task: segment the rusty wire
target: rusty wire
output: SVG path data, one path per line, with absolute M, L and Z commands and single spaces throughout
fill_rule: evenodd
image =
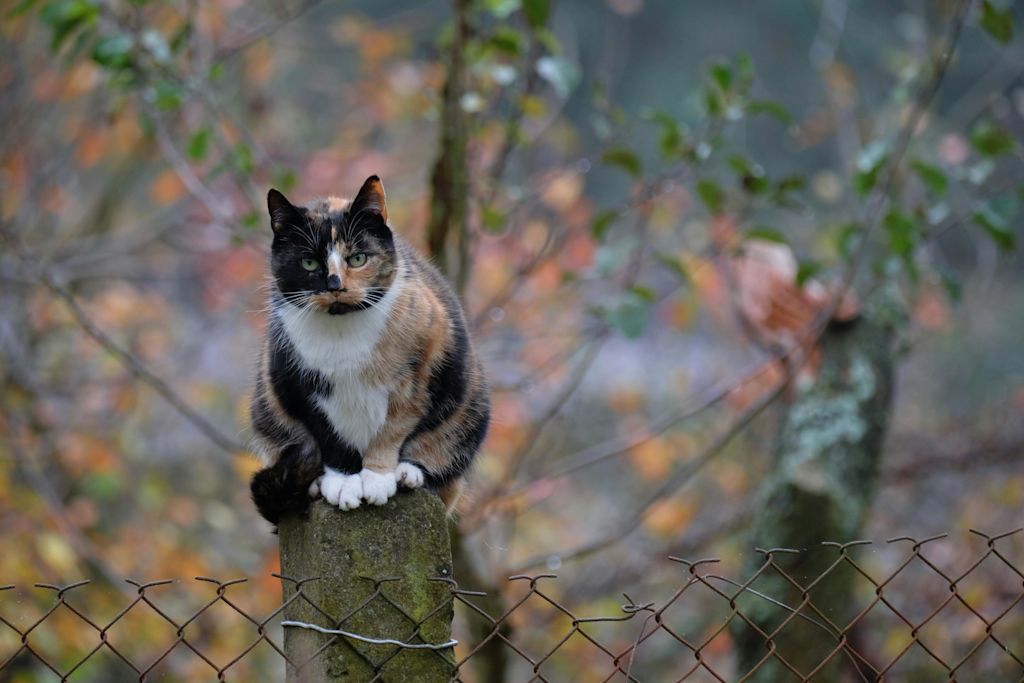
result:
M 361 640 L 372 645 L 368 650 L 348 649 L 373 671 L 373 681 L 401 680 L 394 659 L 407 649 L 418 649 L 442 660 L 453 681 L 481 681 L 473 666 L 493 641 L 512 653 L 508 680 L 745 681 L 756 678 L 762 668 L 773 666 L 794 681 L 826 681 L 839 660 L 849 680 L 878 681 L 903 680 L 902 666 L 913 655 L 945 680 L 1024 680 L 1024 573 L 1019 558 L 1012 559 L 1005 541 L 1022 529 L 995 535 L 970 530 L 985 543 L 981 552 L 957 557 L 929 552 L 945 534 L 918 540 L 904 535 L 870 547 L 873 542 L 824 543 L 817 552 L 830 553 L 826 568 L 813 577 L 798 577 L 785 561 L 806 552 L 785 548 L 759 549 L 760 561 L 744 582 L 716 573 L 720 560 L 672 558 L 683 570 L 678 588 L 663 601 L 635 601 L 627 595 L 618 615 L 582 617 L 558 600 L 559 585 L 554 574 L 510 576 L 505 613 L 492 615 L 479 605 L 483 593 L 461 589 L 451 578 L 428 578 L 448 585 L 448 597 L 420 619 L 410 615 L 396 598 L 399 579 L 366 577 L 369 595 L 342 615 L 330 615 L 312 600 L 307 588 L 316 578 L 297 579 L 276 574 L 289 597 L 265 617 L 254 616 L 238 604 L 245 579 L 219 580 L 197 576 L 196 593 L 208 591 L 200 607 L 186 618 L 173 618 L 163 590 L 175 581 L 130 582 L 136 594 L 110 618 L 102 620 L 89 616 L 80 606 L 88 580 L 61 586 L 37 582 L 34 587 L 53 599 L 38 617 L 19 626 L 18 603 L 5 599 L 17 593 L 15 585 L 0 586 L 0 643 L 14 641 L 14 651 L 0 650 L 0 680 L 89 680 L 82 667 L 104 652 L 127 667 L 123 680 L 169 680 L 164 665 L 172 656 L 198 659 L 215 680 L 253 680 L 251 670 L 258 670 L 263 681 L 280 677 L 267 670 L 265 657 L 299 674 L 340 639 Z M 112 629 L 135 611 L 144 611 L 166 626 L 171 642 L 141 657 L 132 657 L 108 637 Z M 302 600 L 323 623 L 306 625 L 324 631 L 318 648 L 305 661 L 295 661 L 285 652 L 281 631 L 286 612 Z M 231 659 L 217 664 L 208 652 L 207 636 L 191 625 L 216 606 L 225 606 L 237 621 L 231 628 L 247 642 Z M 486 636 L 477 642 L 430 644 L 420 629 L 440 612 L 457 607 L 457 625 L 475 621 L 485 624 Z M 779 643 L 783 633 L 799 620 L 828 644 L 829 652 L 815 667 L 801 669 Z M 45 648 L 47 623 L 60 610 L 74 616 L 89 645 L 59 662 Z M 815 593 L 838 571 L 852 572 L 862 588 L 849 614 L 828 614 L 815 603 Z M 373 603 L 395 610 L 409 626 L 402 633 L 357 634 L 345 622 Z M 946 645 L 924 635 L 925 629 L 956 619 L 976 620 L 976 637 L 951 656 L 942 652 Z M 940 581 L 945 594 L 901 606 L 908 592 L 895 584 L 916 571 Z M 742 671 L 734 657 L 736 630 L 753 631 L 764 644 L 763 655 L 751 668 Z M 876 632 L 879 617 L 889 618 L 903 641 L 888 649 L 868 646 L 857 635 L 859 629 Z M 884 576 L 875 576 L 862 553 L 881 548 L 899 555 Z M 997 605 L 980 605 L 977 593 L 964 581 L 985 574 L 987 594 L 999 597 Z M 767 576 L 783 583 L 790 602 L 754 587 Z M 239 667 L 264 642 L 270 649 L 258 667 Z M 773 609 L 777 623 L 769 626 L 753 612 Z M 709 605 L 718 606 L 719 616 L 699 624 Z M 32 678 L 17 678 L 13 670 L 32 671 Z M 994 568 L 1010 579 L 993 579 Z M 991 645 L 985 658 L 978 654 Z

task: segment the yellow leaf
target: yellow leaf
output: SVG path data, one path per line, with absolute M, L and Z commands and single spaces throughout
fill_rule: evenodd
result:
M 39 553 L 45 563 L 59 575 L 69 575 L 75 567 L 75 554 L 69 545 L 57 534 L 50 532 L 42 532 L 36 541 L 36 546 Z

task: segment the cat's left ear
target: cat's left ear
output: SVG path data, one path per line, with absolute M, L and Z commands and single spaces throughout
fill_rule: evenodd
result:
M 380 215 L 383 221 L 387 222 L 388 216 L 383 185 L 379 177 L 375 175 L 366 180 L 353 201 L 350 210 L 353 215 L 363 212 Z
M 272 228 L 276 234 L 284 228 L 300 224 L 304 221 L 299 208 L 291 204 L 287 198 L 279 191 L 273 188 L 268 191 L 268 211 L 270 215 Z

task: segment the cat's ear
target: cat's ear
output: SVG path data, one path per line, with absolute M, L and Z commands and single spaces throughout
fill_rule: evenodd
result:
M 366 180 L 353 201 L 350 211 L 353 215 L 363 212 L 380 215 L 386 224 L 388 216 L 383 185 L 378 176 L 374 175 Z
M 289 202 L 289 201 L 282 193 L 273 188 L 269 190 L 267 199 L 272 228 L 276 234 L 282 229 L 290 225 L 299 225 L 303 220 L 300 210 Z

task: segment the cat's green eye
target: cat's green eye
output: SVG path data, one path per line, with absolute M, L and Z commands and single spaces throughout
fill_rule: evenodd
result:
M 347 261 L 350 267 L 357 268 L 363 266 L 367 260 L 367 255 L 364 253 L 357 253 L 348 257 Z
M 308 258 L 303 258 L 302 261 L 302 265 L 305 270 L 310 271 L 316 271 L 319 267 L 319 263 L 316 259 Z

